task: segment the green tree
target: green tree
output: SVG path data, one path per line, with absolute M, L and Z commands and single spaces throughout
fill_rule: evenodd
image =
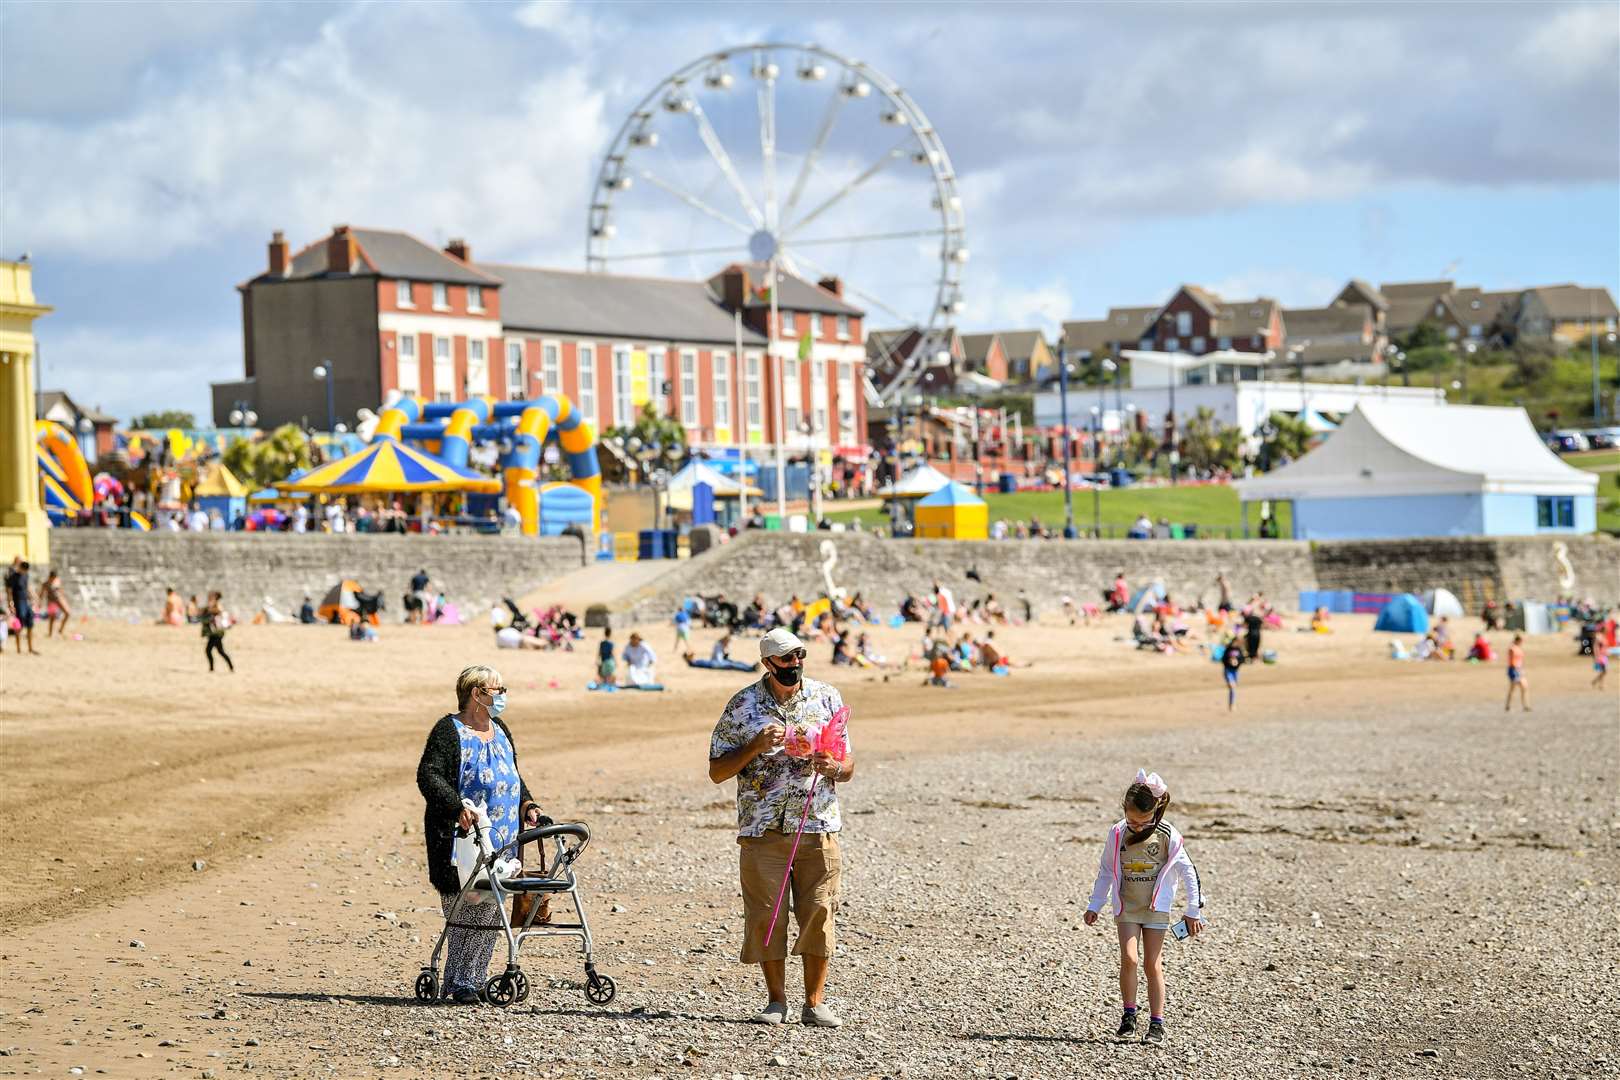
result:
M 1398 344 L 1410 355 L 1415 350 L 1436 346 L 1443 346 L 1448 342 L 1443 330 L 1438 324 L 1430 320 L 1425 320 L 1412 329 Z
M 1276 467 L 1284 457 L 1293 460 L 1302 457 L 1314 436 L 1310 428 L 1302 419 L 1273 411 L 1269 418 L 1268 423 L 1274 433 L 1269 441 L 1271 466 Z
M 1181 437 L 1182 462 L 1186 467 L 1199 470 L 1224 469 L 1235 472 L 1242 464 L 1243 434 L 1237 427 L 1218 424 L 1212 409 L 1201 406 L 1194 416 L 1185 421 Z
M 194 415 L 190 412 L 179 410 L 165 410 L 137 415 L 130 422 L 131 430 L 150 429 L 165 429 L 174 428 L 191 429 L 197 427 Z
M 223 461 L 233 474 L 256 490 L 270 485 L 312 465 L 311 449 L 307 436 L 296 424 L 287 424 L 276 429 L 268 435 L 254 440 L 241 439 L 228 445 Z
M 687 444 L 685 427 L 671 415 L 660 415 L 652 403 L 645 404 L 631 427 L 611 427 L 602 434 L 604 438 L 622 438 L 626 443 L 633 437 L 639 439 L 643 446 L 678 447 L 684 449 Z

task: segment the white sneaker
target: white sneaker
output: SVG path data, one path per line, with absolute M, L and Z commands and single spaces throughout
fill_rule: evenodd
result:
M 801 1012 L 801 1026 L 832 1028 L 839 1028 L 844 1021 L 834 1013 L 829 1006 L 824 1003 L 813 1007 L 808 1005 L 803 1006 Z
M 753 1017 L 753 1022 L 769 1025 L 780 1025 L 785 1022 L 787 1014 L 787 1007 L 784 1002 L 774 1002 L 769 1003 L 763 1011 Z

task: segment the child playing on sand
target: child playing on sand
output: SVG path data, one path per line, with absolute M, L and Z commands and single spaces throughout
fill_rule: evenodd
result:
M 1229 713 L 1235 710 L 1235 700 L 1240 666 L 1244 663 L 1244 652 L 1238 637 L 1234 634 L 1228 640 L 1223 649 L 1221 660 L 1223 677 L 1227 688 Z
M 1098 873 L 1084 918 L 1086 925 L 1095 925 L 1102 907 L 1112 892 L 1115 921 L 1121 951 L 1120 982 L 1124 1013 L 1115 1037 L 1125 1039 L 1137 1031 L 1138 936 L 1145 954 L 1150 1020 L 1144 1042 L 1163 1043 L 1166 1037 L 1163 1014 L 1165 994 L 1162 954 L 1164 936 L 1173 923 L 1170 913 L 1178 876 L 1186 895 L 1185 926 L 1188 939 L 1203 931 L 1202 898 L 1197 871 L 1187 854 L 1181 834 L 1163 818 L 1170 801 L 1168 789 L 1158 774 L 1139 770 L 1123 797 L 1124 817 L 1111 827 L 1102 851 Z
M 1600 640 L 1593 653 L 1593 666 L 1596 673 L 1591 685 L 1595 688 L 1602 690 L 1608 667 L 1608 655 Z
M 1510 711 L 1515 689 L 1519 692 L 1523 712 L 1531 711 L 1528 701 L 1527 680 L 1524 673 L 1525 654 L 1522 633 L 1516 633 L 1507 652 L 1507 672 L 1509 683 L 1504 712 Z

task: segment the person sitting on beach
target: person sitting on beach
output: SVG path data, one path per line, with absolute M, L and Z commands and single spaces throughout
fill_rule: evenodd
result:
M 1125 577 L 1125 573 L 1122 569 L 1116 576 L 1110 588 L 1104 592 L 1103 597 L 1106 603 L 1106 610 L 1111 613 L 1125 610 L 1129 601 L 1129 588 Z
M 1314 610 L 1310 625 L 1310 630 L 1315 633 L 1322 634 L 1332 633 L 1332 629 L 1329 625 L 1329 614 L 1326 608 L 1319 606 Z
M 1437 652 L 1447 660 L 1454 659 L 1455 646 L 1451 638 L 1448 618 L 1441 615 L 1433 630 L 1433 635 Z
M 187 623 L 195 624 L 202 621 L 203 610 L 194 593 L 187 599 L 185 607 L 185 618 Z
M 310 596 L 306 595 L 303 599 L 299 614 L 299 622 L 306 625 L 317 623 L 316 611 Z
M 1494 660 L 1494 650 L 1482 631 L 1476 634 L 1466 659 L 1475 662 L 1489 662 Z
M 185 605 L 178 593 L 171 587 L 166 590 L 163 612 L 160 618 L 161 623 L 172 626 L 183 626 L 186 621 L 186 614 Z
M 1418 643 L 1414 651 L 1415 659 L 1422 661 L 1444 659 L 1437 649 L 1433 631 L 1428 631 Z
M 627 678 L 629 683 L 636 686 L 651 686 L 656 684 L 656 653 L 645 642 L 639 633 L 632 632 L 626 646 L 621 655 L 627 667 Z
M 913 594 L 908 594 L 901 603 L 899 612 L 904 622 L 925 622 L 924 608 L 920 599 Z
M 943 688 L 951 688 L 952 684 L 948 681 L 948 675 L 950 671 L 950 663 L 943 652 L 936 652 L 929 663 L 930 674 L 925 680 L 924 685 Z
M 732 639 L 732 633 L 728 631 L 713 646 L 709 659 L 705 660 L 696 659 L 690 651 L 684 656 L 685 662 L 691 667 L 720 670 L 755 671 L 759 666 L 758 662 L 751 664 L 732 658 L 730 654 Z
M 983 667 L 992 671 L 998 667 L 1011 668 L 1011 660 L 1000 652 L 994 641 L 994 631 L 989 631 L 983 641 L 978 644 L 978 653 Z
M 845 666 L 855 666 L 855 656 L 851 648 L 848 631 L 833 633 L 833 646 L 831 660 L 834 665 Z
M 502 649 L 534 649 L 545 650 L 548 646 L 536 637 L 526 635 L 514 626 L 509 625 L 495 627 L 496 647 Z

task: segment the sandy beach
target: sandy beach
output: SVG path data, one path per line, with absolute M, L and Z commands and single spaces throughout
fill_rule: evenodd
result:
M 333 627 L 240 626 L 228 641 L 238 672 L 208 674 L 195 632 L 96 620 L 74 625 L 84 640 L 40 643 L 45 656 L 2 659 L 0 830 L 12 859 L 1 890 L 0 1075 L 512 1076 L 959 1076 L 1416 1074 L 1452 1076 L 1615 1074 L 1617 825 L 1620 690 L 1594 691 L 1567 635 L 1529 640 L 1533 712 L 1504 714 L 1502 664 L 1392 663 L 1368 619 L 1342 616 L 1332 636 L 1273 632 L 1278 664 L 1245 668 L 1238 712 L 1228 716 L 1218 666 L 1197 654 L 1165 657 L 1132 650 L 1126 622 L 997 628 L 1004 650 L 1035 665 L 1004 679 L 965 674 L 953 690 L 921 689 L 921 670 L 881 674 L 830 668 L 828 645 L 812 647 L 810 674 L 839 684 L 850 704 L 861 773 L 844 789 L 846 886 L 829 998 L 849 1022 L 838 1033 L 740 1024 L 763 1002 L 755 972 L 734 962 L 741 934 L 731 791 L 706 779 L 707 738 L 721 706 L 748 675 L 684 669 L 667 626 L 644 628 L 662 660 L 665 694 L 586 693 L 596 634 L 573 653 L 497 652 L 487 627 L 385 627 L 379 644 L 353 644 Z M 509 715 L 527 782 L 555 819 L 588 821 L 595 840 L 578 868 L 598 941 L 597 966 L 619 982 L 619 998 L 603 1010 L 584 1002 L 577 953 L 554 941 L 525 949 L 534 996 L 511 1011 L 418 1006 L 409 991 L 441 922 L 426 876 L 414 770 L 428 727 L 453 705 L 454 674 L 474 661 L 495 664 L 512 690 Z M 1137 766 L 1162 772 L 1209 895 L 1210 935 L 1169 951 L 1170 1041 L 1163 1049 L 1117 1043 L 1114 931 L 1080 924 L 1103 835 Z M 875 631 L 889 657 L 904 657 L 918 631 Z

